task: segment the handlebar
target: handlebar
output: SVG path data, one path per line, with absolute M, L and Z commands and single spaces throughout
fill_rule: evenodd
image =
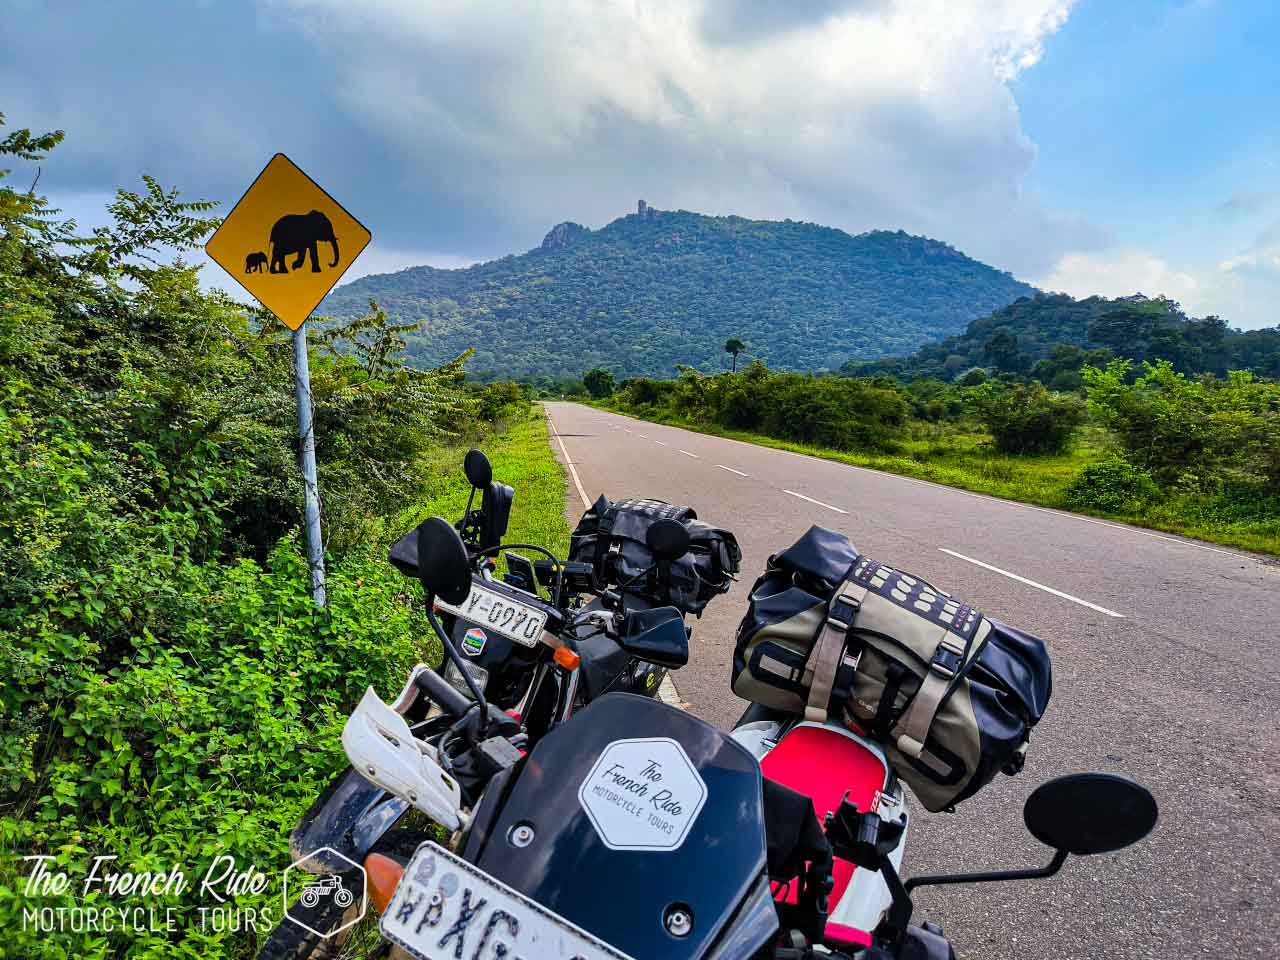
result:
M 456 717 L 462 716 L 472 705 L 472 701 L 457 690 L 433 670 L 421 670 L 416 675 L 415 682 L 419 689 L 438 705 L 446 713 Z

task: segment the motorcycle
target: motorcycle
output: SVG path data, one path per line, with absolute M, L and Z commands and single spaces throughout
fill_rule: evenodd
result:
M 469 695 L 471 682 L 484 690 L 488 702 L 521 715 L 534 740 L 577 708 L 605 692 L 623 690 L 649 696 L 655 695 L 670 668 L 623 652 L 604 627 L 615 609 L 634 611 L 652 608 L 661 595 L 663 577 L 614 591 L 600 589 L 592 564 L 562 560 L 538 544 L 503 544 L 514 495 L 511 487 L 494 481 L 491 464 L 481 451 L 471 450 L 464 459 L 464 472 L 472 489 L 464 515 L 455 526 L 466 546 L 474 587 L 461 606 L 436 599 L 436 609 L 456 648 L 465 654 L 461 665 L 445 660 L 443 676 L 458 690 Z M 572 639 L 573 650 L 581 662 L 579 670 L 567 676 L 576 689 L 564 691 L 540 641 L 543 633 Z M 407 576 L 420 577 L 417 529 L 400 538 L 390 551 L 390 562 Z M 674 541 L 665 549 L 679 551 L 672 560 L 688 550 L 688 538 Z M 502 554 L 507 570 L 500 580 L 496 575 L 498 553 Z M 560 663 L 572 662 L 574 657 L 563 644 Z M 543 555 L 531 562 L 518 550 Z M 681 537 L 681 533 L 668 523 L 668 536 Z M 482 503 L 474 510 L 477 492 Z
M 662 702 L 621 692 L 603 695 L 531 744 L 521 722 L 477 697 L 465 697 L 427 667 L 418 667 L 403 697 L 424 694 L 437 704 L 447 730 L 417 737 L 401 711 L 368 691 L 344 728 L 343 747 L 353 764 L 446 829 L 449 839 L 431 838 L 399 851 L 372 852 L 362 861 L 387 956 L 442 960 L 447 957 L 610 958 L 834 960 L 946 960 L 955 954 L 939 926 L 913 923 L 912 890 L 927 885 L 1024 880 L 1052 876 L 1070 857 L 1113 852 L 1138 841 L 1153 828 L 1159 812 L 1148 790 L 1125 777 L 1094 772 L 1060 777 L 1039 786 L 1025 804 L 1024 819 L 1031 833 L 1055 852 L 1044 868 L 900 878 L 907 818 L 903 793 L 876 744 L 833 725 L 747 715 L 731 735 Z M 423 582 L 429 594 L 457 603 L 469 588 L 466 547 L 448 523 L 428 521 L 422 530 Z M 614 625 L 619 643 L 675 653 L 688 643 L 677 610 L 633 624 L 625 613 Z M 435 615 L 430 616 L 451 661 L 460 658 Z
M 480 451 L 471 451 L 464 464 L 473 492 L 462 519 L 454 526 L 432 517 L 396 544 L 391 558 L 400 570 L 435 584 L 448 577 L 454 590 L 430 589 L 426 604 L 429 618 L 445 649 L 444 676 L 424 665 L 417 666 L 391 708 L 375 698 L 383 731 L 390 725 L 404 744 L 456 735 L 450 728 L 468 704 L 483 703 L 503 730 L 514 721 L 520 728 L 519 749 L 527 749 L 584 705 L 607 692 L 623 690 L 649 697 L 656 694 L 662 675 L 687 663 L 690 630 L 675 607 L 654 607 L 648 595 L 661 590 L 664 569 L 689 550 L 689 532 L 675 520 L 657 520 L 645 538 L 654 559 L 654 577 L 643 577 L 644 589 L 595 590 L 590 565 L 567 563 L 537 544 L 501 544 L 514 494 L 509 487 L 493 482 L 490 464 Z M 373 850 L 401 850 L 427 834 L 403 825 L 415 806 L 440 823 L 443 810 L 418 803 L 430 790 L 391 766 L 354 765 L 327 785 L 290 834 L 290 858 L 304 870 L 321 875 L 347 876 Z M 329 899 L 302 905 L 303 925 L 281 921 L 261 949 L 260 957 L 294 956 L 317 939 L 315 929 L 328 926 L 342 911 Z M 445 754 L 454 796 L 473 801 L 492 773 L 492 758 L 462 756 L 454 765 Z M 505 581 L 495 579 L 493 556 L 502 549 L 541 551 L 548 559 L 535 564 L 513 552 L 505 554 L 509 568 Z M 441 554 L 436 547 L 441 526 L 461 545 L 461 564 L 453 552 Z M 486 634 L 483 642 L 467 644 L 478 631 Z M 534 583 L 549 588 L 550 599 L 542 597 Z M 473 511 L 475 492 L 481 492 L 481 509 Z M 355 711 L 369 706 L 371 690 Z

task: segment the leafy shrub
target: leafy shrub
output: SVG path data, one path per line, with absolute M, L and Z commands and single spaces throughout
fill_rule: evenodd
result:
M 22 854 L 53 854 L 76 877 L 92 856 L 117 854 L 122 867 L 199 869 L 223 851 L 274 875 L 287 855 L 287 830 L 343 756 L 336 741 L 345 712 L 368 684 L 392 689 L 413 661 L 430 655 L 425 620 L 408 605 L 404 579 L 358 545 L 423 492 L 422 459 L 444 436 L 469 426 L 477 405 L 460 391 L 461 360 L 434 371 L 410 370 L 401 361 L 407 325 L 392 325 L 380 311 L 320 332 L 313 346 L 312 380 L 318 458 L 328 535 L 330 607 L 322 617 L 312 607 L 305 564 L 293 539 L 299 503 L 290 335 L 269 316 L 199 288 L 196 269 L 166 259 L 196 245 L 213 226 L 206 202 L 187 203 L 148 178 L 144 193 L 121 191 L 109 208 L 114 222 L 85 237 L 55 219 L 43 198 L 0 186 L 0 570 L 0 928 L 20 931 Z M 0 948 L 22 957 L 119 956 L 141 958 L 246 956 L 252 946 L 247 936 L 200 928 L 192 893 L 169 902 L 181 920 L 178 934 L 88 933 L 68 945 L 32 932 Z M 61 138 L 20 131 L 0 141 L 0 154 L 35 160 Z M 237 903 L 278 910 L 278 887 Z
M 1141 375 L 1129 383 L 1131 364 L 1126 360 L 1113 360 L 1104 368 L 1089 366 L 1082 370 L 1091 412 L 1117 435 L 1129 460 L 1164 483 L 1193 488 L 1222 481 L 1230 470 L 1243 470 L 1274 484 L 1274 440 L 1280 433 L 1280 385 L 1255 381 L 1248 371 L 1232 371 L 1224 381 L 1207 375 L 1193 380 L 1175 371 L 1171 363 L 1143 364 Z
M 971 367 L 963 374 L 958 378 L 957 382 L 960 386 L 967 387 L 977 386 L 987 382 L 988 374 L 985 368 L 979 367 Z
M 520 384 L 512 381 L 497 381 L 486 385 L 478 392 L 479 416 L 488 423 L 494 423 L 510 417 L 519 418 L 528 414 L 531 404 L 526 388 Z
M 582 382 L 592 398 L 601 399 L 612 395 L 615 389 L 615 381 L 612 373 L 604 368 L 596 367 L 584 374 Z
M 1150 474 L 1134 466 L 1123 458 L 1113 456 L 1083 468 L 1064 493 L 1064 500 L 1071 506 L 1114 513 L 1136 513 L 1159 496 L 1160 491 Z
M 992 435 L 997 450 L 1004 453 L 1017 454 L 1050 454 L 1063 452 L 1069 445 L 1075 430 L 1084 420 L 1085 408 L 1078 398 L 1071 395 L 1051 393 L 1038 383 L 1008 387 L 993 382 L 972 390 L 970 401 L 978 418 Z
M 660 381 L 642 377 L 636 377 L 624 381 L 622 385 L 623 391 L 622 401 L 629 406 L 644 407 L 660 403 L 665 397 L 670 386 L 670 381 Z

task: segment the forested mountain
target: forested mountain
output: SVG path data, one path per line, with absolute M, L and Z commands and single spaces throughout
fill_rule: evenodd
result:
M 835 369 L 851 356 L 868 359 L 911 350 L 921 344 L 959 331 L 971 320 L 1034 289 L 935 240 L 881 230 L 855 236 L 836 229 L 792 221 L 758 221 L 642 207 L 641 212 L 625 216 L 595 231 L 570 222 L 554 227 L 538 249 L 461 269 L 410 268 L 396 273 L 364 277 L 337 289 L 321 306 L 320 313 L 346 317 L 365 312 L 372 297 L 398 321 L 423 320 L 422 333 L 410 339 L 411 356 L 422 366 L 446 361 L 470 346 L 477 351 L 469 369 L 478 377 L 576 376 L 597 365 L 620 375 L 670 375 L 676 363 L 716 370 L 726 367 L 725 339 L 737 336 L 748 343 L 747 357 L 762 357 L 774 368 Z
M 1191 374 L 1209 372 L 1221 375 L 1232 369 L 1249 369 L 1259 376 L 1280 377 L 1280 328 L 1246 331 L 1232 330 L 1219 317 L 1189 318 L 1175 301 L 1138 295 L 1115 299 L 1092 297 L 1078 301 L 1066 294 L 1041 294 L 1025 297 L 971 322 L 963 333 L 923 347 L 909 356 L 865 362 L 853 358 L 841 369 L 862 376 L 886 373 L 906 380 L 930 377 L 950 381 L 974 366 L 1009 373 L 1028 374 L 1062 390 L 1079 386 L 1078 370 L 1084 362 L 1100 363 L 1112 356 L 1143 360 L 1169 359 L 1180 372 Z

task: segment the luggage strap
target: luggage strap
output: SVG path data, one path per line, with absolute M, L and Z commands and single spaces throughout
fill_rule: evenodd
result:
M 963 639 L 947 630 L 936 648 L 920 687 L 891 733 L 897 747 L 903 754 L 915 759 L 921 757 L 931 724 L 953 680 L 964 664 L 967 647 Z
M 602 495 L 600 499 L 608 504 L 604 510 L 598 513 L 592 576 L 594 585 L 600 590 L 604 590 L 608 584 L 608 579 L 604 572 L 606 558 L 612 545 L 611 540 L 612 529 L 616 518 L 616 506 L 611 503 Z M 599 507 L 599 499 L 594 506 Z
M 847 636 L 868 589 L 847 579 L 840 583 L 834 593 L 805 672 L 809 680 L 809 691 L 805 711 L 805 720 L 823 723 L 828 717 L 832 698 L 838 676 L 842 669 L 851 674 L 856 668 L 861 651 L 848 651 Z

